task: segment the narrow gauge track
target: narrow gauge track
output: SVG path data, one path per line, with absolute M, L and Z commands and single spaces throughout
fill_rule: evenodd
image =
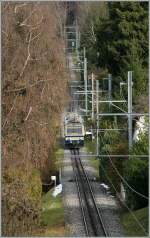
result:
M 75 149 L 71 151 L 73 156 L 71 158 L 75 177 L 75 181 L 76 181 L 79 199 L 80 204 L 82 213 L 83 220 L 85 228 L 86 235 L 88 236 L 92 236 L 107 237 L 109 236 L 104 224 L 102 217 L 96 203 L 95 199 L 89 179 L 87 174 L 84 168 L 81 160 L 79 154 L 79 150 Z

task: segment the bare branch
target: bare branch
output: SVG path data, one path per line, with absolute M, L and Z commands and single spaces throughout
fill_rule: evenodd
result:
M 25 119 L 26 122 L 32 110 L 32 107 L 30 105 L 29 111 Z
M 41 94 L 40 98 L 41 96 L 41 100 L 42 100 L 44 91 L 46 86 L 46 82 L 42 90 Z
M 27 88 L 26 86 L 23 87 L 10 90 L 6 90 L 5 93 L 15 92 L 23 90 Z
M 20 26 L 24 26 L 29 27 L 33 30 L 34 30 L 39 27 L 39 26 L 42 22 L 44 18 L 43 15 L 40 20 L 35 24 L 33 25 L 22 23 L 21 22 Z
M 37 34 L 37 35 L 30 39 L 30 43 L 31 42 L 37 38 L 41 35 L 41 32 Z
M 32 84 L 27 86 L 24 86 L 20 88 L 9 90 L 5 91 L 5 93 L 15 92 L 23 90 L 28 88 L 33 87 L 42 82 L 47 82 L 51 81 L 51 79 L 47 79 L 45 80 L 39 80 Z
M 16 95 L 15 100 L 14 98 L 13 104 L 8 114 L 7 115 L 3 125 L 2 128 L 3 129 L 8 121 L 8 118 L 13 110 L 15 106 L 15 105 L 18 95 Z
M 45 126 L 49 124 L 47 122 L 43 123 L 45 122 L 39 122 L 35 120 L 29 120 L 29 122 L 33 122 L 39 125 L 40 126 Z
M 28 19 L 30 19 L 33 14 L 33 13 L 37 11 L 38 10 L 34 8 L 31 12 L 29 16 L 24 20 L 22 21 L 24 22 L 20 23 L 20 26 L 27 26 L 26 21 L 27 23 Z
M 40 20 L 34 25 L 27 25 L 33 29 L 31 30 L 35 30 L 42 22 L 44 18 L 43 15 Z
M 56 9 L 55 14 L 58 20 L 59 28 L 60 26 L 61 36 L 63 36 L 63 28 L 62 30 L 63 22 L 63 17 L 61 15 L 60 9 L 61 11 L 59 3 L 56 2 Z
M 30 60 L 32 61 L 36 60 L 34 61 L 38 61 L 44 59 L 44 58 L 47 54 L 47 52 L 44 53 L 46 54 L 44 54 L 39 58 L 31 58 L 30 56 Z
M 35 84 L 29 85 L 29 87 L 33 87 L 42 82 L 47 82 L 52 80 L 50 79 L 46 79 L 48 80 L 43 79 L 45 80 L 39 80 L 34 83 Z
M 2 33 L 8 38 L 8 34 L 3 30 L 2 29 Z
M 22 76 L 24 72 L 30 58 L 30 55 L 28 55 L 25 62 L 22 70 L 19 76 L 20 78 Z
M 92 21 L 91 28 L 91 32 L 93 40 L 96 42 L 96 36 L 95 35 L 93 22 Z
M 30 45 L 32 36 L 32 32 L 30 32 L 29 36 L 28 49 L 28 55 L 30 55 Z
M 17 13 L 17 9 L 23 7 L 27 5 L 27 3 L 22 3 L 24 4 L 16 5 L 14 10 L 15 14 Z
M 41 18 L 36 24 L 36 25 L 33 26 L 36 27 L 36 26 L 41 24 L 44 18 L 42 14 L 42 17 Z
M 27 65 L 30 58 L 30 46 L 31 40 L 32 32 L 30 32 L 28 45 L 27 52 L 28 50 L 28 54 L 26 59 L 22 70 L 19 76 L 20 77 L 22 77 L 23 74 Z
M 33 29 L 32 29 L 29 34 L 29 40 L 27 41 L 27 37 L 26 36 L 26 41 L 27 43 L 28 41 L 28 49 L 27 47 L 28 54 L 26 59 L 22 70 L 19 76 L 19 78 L 22 77 L 22 76 L 29 61 L 30 60 L 41 60 L 41 58 L 39 59 L 35 59 L 31 58 L 30 50 L 30 46 L 31 42 L 37 38 L 41 35 L 41 32 L 36 35 L 37 36 L 32 37 L 33 31 L 32 33 Z M 33 13 L 35 9 L 34 9 L 28 18 L 25 18 L 27 19 L 23 22 L 28 21 L 26 20 L 30 18 Z M 43 15 L 42 18 L 43 20 Z M 37 24 L 39 24 L 38 22 Z
M 45 58 L 43 57 L 39 58 L 30 58 L 30 61 L 39 61 Z

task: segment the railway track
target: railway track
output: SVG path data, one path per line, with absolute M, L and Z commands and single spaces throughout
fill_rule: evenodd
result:
M 79 150 L 72 150 L 72 155 L 71 160 L 72 158 L 72 164 L 74 172 L 75 179 L 77 187 L 79 199 L 83 220 L 84 225 L 86 234 L 88 236 L 94 236 L 105 237 L 109 236 L 106 228 L 103 221 L 102 216 L 98 207 L 97 206 L 90 182 L 87 174 L 82 163 L 81 158 L 80 160 Z

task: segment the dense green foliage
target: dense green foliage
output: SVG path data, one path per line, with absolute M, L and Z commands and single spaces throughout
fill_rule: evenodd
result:
M 115 194 L 116 192 L 120 193 L 120 184 L 122 181 L 119 175 L 123 176 L 123 162 L 125 159 L 126 158 L 118 157 L 113 157 L 109 156 L 111 157 L 101 157 L 100 170 L 100 176 L 101 180 L 110 185 L 111 188 L 111 186 L 110 179 L 111 181 L 115 187 L 116 190 L 113 189 L 113 186 L 112 189 L 112 190 Z M 112 133 L 108 132 L 105 132 L 100 138 L 100 150 L 101 154 L 107 155 L 112 154 L 127 154 L 127 141 L 124 137 L 120 132 L 117 131 Z
M 132 187 L 134 189 L 140 193 L 148 197 L 148 158 L 142 158 L 138 157 L 136 158 L 132 158 L 125 163 L 124 175 L 126 180 Z M 148 200 L 133 192 L 127 186 L 125 187 L 126 191 L 126 200 L 128 205 L 134 209 L 141 208 L 148 205 Z M 148 154 L 148 136 L 149 135 L 146 134 L 142 135 L 139 141 L 135 143 L 133 147 L 132 152 L 134 155 L 146 154 L 144 155 Z
M 141 93 L 145 92 L 147 79 L 145 71 L 145 66 L 147 66 L 148 58 L 148 23 L 147 25 L 148 18 L 148 14 L 147 3 L 123 2 L 118 3 L 109 3 L 109 13 L 110 17 L 102 26 L 102 30 L 98 31 L 98 46 L 102 48 L 105 53 L 104 57 L 102 52 L 99 56 L 99 63 L 102 67 L 104 66 L 109 68 L 114 75 L 120 75 L 126 79 L 126 72 L 133 69 L 136 82 L 135 81 L 135 86 L 138 91 L 139 89 L 139 84 Z
M 132 2 L 109 2 L 108 5 L 108 14 L 102 17 L 98 15 L 95 15 L 94 22 L 93 33 L 94 31 L 95 41 L 91 38 L 91 40 L 86 41 L 84 33 L 83 36 L 82 44 L 87 47 L 87 54 L 89 58 L 89 69 L 94 69 L 93 64 L 102 70 L 106 69 L 115 76 L 114 82 L 117 83 L 120 77 L 125 80 L 127 77 L 127 71 L 131 70 L 134 71 L 134 87 L 139 96 L 147 90 L 148 76 L 148 10 L 148 3 Z M 90 24 L 87 24 L 85 32 L 89 31 L 87 29 Z
M 108 73 L 112 74 L 112 93 L 113 99 L 127 99 L 127 88 L 125 85 L 121 91 L 119 85 L 120 81 L 127 82 L 127 71 L 133 71 L 133 111 L 138 112 L 144 112 L 148 110 L 148 54 L 148 2 L 143 2 L 121 1 L 119 2 L 108 2 L 102 6 L 100 11 L 94 11 L 94 7 L 88 6 L 88 10 L 83 11 L 84 24 L 82 24 L 81 30 L 81 47 L 86 47 L 88 63 L 88 71 L 89 73 L 93 72 L 96 77 L 99 81 L 101 89 L 107 89 L 108 85 L 102 79 L 107 77 Z M 126 158 L 111 158 L 101 157 L 100 172 L 100 177 L 104 182 L 109 183 L 108 179 L 109 177 L 118 192 L 120 192 L 120 184 L 121 180 L 114 168 L 113 165 L 117 168 L 119 172 L 133 188 L 148 197 L 148 162 L 147 158 L 143 159 L 139 158 L 136 159 L 132 158 L 126 162 Z M 117 133 L 113 131 L 109 133 L 100 132 L 100 154 L 129 154 L 127 142 L 128 134 L 127 130 L 123 132 L 121 130 Z M 127 121 L 125 117 L 117 117 L 116 122 L 113 118 L 101 117 L 99 128 L 119 128 L 128 129 Z M 138 196 L 127 187 L 126 186 L 127 197 L 126 195 L 127 204 L 133 208 L 140 208 L 147 205 L 147 200 Z M 140 141 L 135 143 L 131 152 L 133 154 L 143 155 L 148 154 L 148 141 L 146 135 L 141 137 Z M 101 113 L 116 112 L 122 112 L 112 106 L 108 107 L 108 105 L 100 104 L 99 110 Z M 125 103 L 124 105 L 118 104 L 123 110 L 127 111 L 127 104 Z M 108 95 L 101 94 L 101 99 L 108 99 Z M 135 129 L 133 124 L 133 130 Z
M 126 213 L 122 215 L 121 219 L 125 233 L 127 237 L 131 237 L 147 236 L 148 230 L 149 221 L 148 220 L 148 207 L 141 209 L 133 212 L 133 214 L 140 222 L 143 227 L 139 226 L 140 225 L 136 223 L 131 214 L 132 213 Z

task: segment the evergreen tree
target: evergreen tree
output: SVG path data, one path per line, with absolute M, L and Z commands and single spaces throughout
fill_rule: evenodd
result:
M 124 80 L 128 70 L 133 70 L 135 75 L 135 87 L 139 93 L 143 93 L 146 88 L 148 77 L 147 73 L 146 68 L 148 64 L 148 3 L 144 2 L 143 3 L 137 2 L 112 2 L 108 4 L 109 10 L 109 19 L 106 20 L 97 25 L 97 48 L 99 52 L 98 66 L 103 67 L 107 67 L 111 73 L 115 76 L 120 75 Z M 142 85 L 139 91 L 139 85 L 143 84 Z

